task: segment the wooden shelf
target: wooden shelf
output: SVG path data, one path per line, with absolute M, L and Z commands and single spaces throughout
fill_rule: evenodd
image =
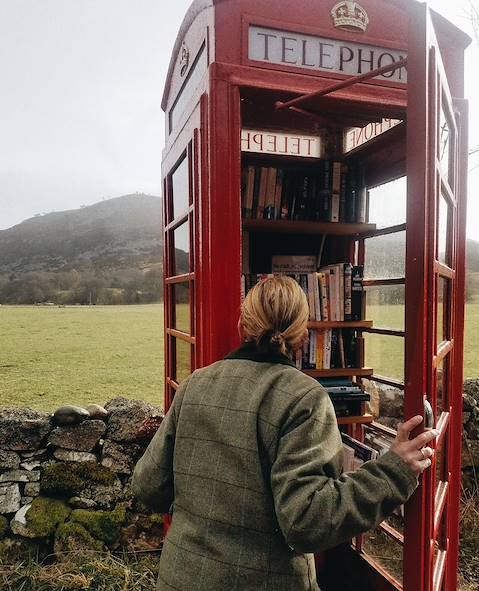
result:
M 317 329 L 340 328 L 372 328 L 374 321 L 364 320 L 362 321 L 312 321 L 308 322 L 308 329 Z
M 311 234 L 326 235 L 349 236 L 373 231 L 377 228 L 375 224 L 343 223 L 338 223 L 311 221 L 277 220 L 251 219 L 243 220 L 243 229 L 247 231 L 299 234 Z
M 336 368 L 334 369 L 306 370 L 301 370 L 306 374 L 312 377 L 337 377 L 358 376 L 365 377 L 373 375 L 373 368 Z
M 374 417 L 370 414 L 363 414 L 365 415 L 357 416 L 337 417 L 338 426 L 339 425 L 364 424 L 369 424 L 373 422 Z

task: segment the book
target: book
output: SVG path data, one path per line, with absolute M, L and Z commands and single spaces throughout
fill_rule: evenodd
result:
M 362 319 L 363 299 L 363 266 L 353 266 L 351 272 L 351 320 L 358 321 Z
M 268 167 L 267 172 L 265 202 L 263 217 L 266 219 L 275 219 L 275 207 L 276 191 L 277 173 L 277 169 L 273 167 Z
M 334 162 L 333 165 L 332 179 L 331 200 L 331 207 L 329 221 L 334 222 L 339 222 L 340 206 L 341 178 L 342 162 Z
M 274 255 L 272 258 L 272 273 L 292 274 L 303 273 L 314 273 L 316 270 L 316 257 L 313 255 Z

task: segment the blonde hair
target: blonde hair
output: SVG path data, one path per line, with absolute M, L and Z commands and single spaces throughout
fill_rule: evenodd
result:
M 261 281 L 249 291 L 242 305 L 240 321 L 245 341 L 255 341 L 258 347 L 265 351 L 279 352 L 285 355 L 289 355 L 300 347 L 305 337 L 309 315 L 309 309 L 307 299 L 304 292 L 297 282 L 290 277 L 278 275 Z

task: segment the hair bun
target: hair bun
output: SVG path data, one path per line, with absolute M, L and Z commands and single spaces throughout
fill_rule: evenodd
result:
M 285 337 L 283 333 L 281 332 L 274 332 L 270 339 L 270 343 L 275 345 L 278 346 L 282 346 L 285 342 Z

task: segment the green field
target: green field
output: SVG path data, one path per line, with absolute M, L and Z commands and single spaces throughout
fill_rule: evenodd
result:
M 139 398 L 162 405 L 163 400 L 163 305 L 127 306 L 18 307 L 0 306 L 0 404 L 27 405 L 34 408 L 52 410 L 65 403 L 84 404 L 91 402 L 103 404 L 115 396 L 122 395 L 129 398 Z
M 0 404 L 14 404 L 52 411 L 63 403 L 85 404 L 89 402 L 104 403 L 118 395 L 145 400 L 162 405 L 163 395 L 163 307 L 159 305 L 130 306 L 14 307 L 0 306 Z M 375 368 L 376 373 L 402 379 L 402 339 L 368 334 L 366 346 L 366 363 Z M 479 377 L 479 302 L 467 305 L 467 322 L 465 356 L 465 377 Z M 370 306 L 367 313 L 377 326 L 400 328 L 403 309 L 399 306 Z M 181 360 L 184 351 L 178 351 Z

